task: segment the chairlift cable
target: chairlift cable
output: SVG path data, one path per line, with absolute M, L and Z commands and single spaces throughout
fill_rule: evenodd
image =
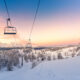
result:
M 40 4 L 40 0 L 39 0 L 37 6 L 34 18 L 31 29 L 29 36 L 29 40 L 31 43 L 31 36 L 35 23 L 37 16 L 39 10 Z
M 4 0 L 4 2 L 7 14 L 9 20 L 11 25 L 12 25 L 10 18 L 11 20 L 10 15 L 7 5 L 6 0 Z
M 29 36 L 29 41 L 28 39 L 29 43 L 28 41 L 26 48 L 25 46 L 24 52 L 29 52 L 29 54 L 32 50 L 32 45 L 31 40 L 31 36 L 35 23 L 39 9 L 40 4 L 40 0 L 38 0 L 38 2 L 36 10 L 33 21 L 31 29 Z

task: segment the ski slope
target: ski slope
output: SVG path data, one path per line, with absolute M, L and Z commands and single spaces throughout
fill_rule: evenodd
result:
M 35 67 L 36 68 L 31 69 L 31 63 L 28 63 L 23 66 L 23 68 L 16 70 L 10 72 L 10 71 L 3 72 L 5 71 L 1 72 L 0 73 L 0 80 L 80 80 L 80 57 L 79 56 L 77 57 L 66 59 L 51 61 L 44 61 Z

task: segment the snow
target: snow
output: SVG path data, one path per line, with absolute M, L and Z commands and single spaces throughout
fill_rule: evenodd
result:
M 37 65 L 35 68 L 31 69 L 31 63 L 25 63 L 25 64 L 22 68 L 15 71 L 10 71 L 12 72 L 8 71 L 4 72 L 0 72 L 0 80 L 80 80 L 80 57 L 79 56 L 75 56 L 77 57 L 65 59 L 52 61 L 44 61 Z

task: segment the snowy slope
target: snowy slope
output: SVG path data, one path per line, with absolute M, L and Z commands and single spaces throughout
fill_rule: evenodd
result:
M 0 80 L 80 80 L 80 57 L 76 57 L 72 58 L 60 60 L 50 61 L 45 61 L 39 64 L 39 65 L 32 69 L 31 68 L 30 69 L 31 65 L 30 63 L 25 64 L 23 68 L 16 70 L 18 71 L 6 72 L 1 72 L 0 75 Z

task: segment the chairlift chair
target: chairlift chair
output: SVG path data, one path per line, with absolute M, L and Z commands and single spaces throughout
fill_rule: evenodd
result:
M 22 51 L 25 53 L 30 53 L 32 50 L 32 45 L 30 39 L 26 46 L 24 50 Z
M 13 35 L 15 35 L 17 32 L 16 27 L 9 26 L 10 18 L 8 18 L 7 21 L 7 27 L 5 27 L 4 32 L 4 34 Z

